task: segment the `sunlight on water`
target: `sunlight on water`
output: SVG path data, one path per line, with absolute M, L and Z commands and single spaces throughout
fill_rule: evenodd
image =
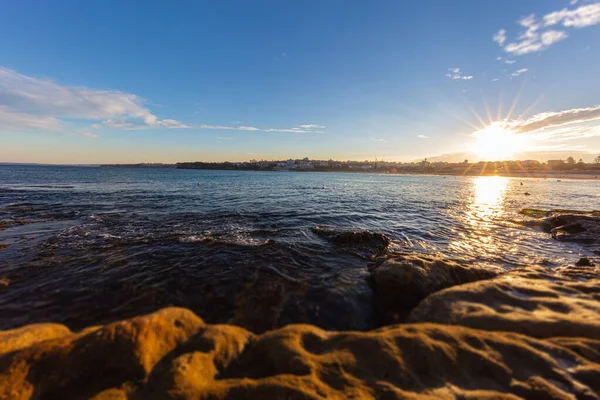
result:
M 501 211 L 502 207 L 502 203 L 505 197 L 509 180 L 509 178 L 492 176 L 493 177 L 477 177 L 473 179 L 474 198 L 473 200 L 472 207 L 475 215 L 482 219 L 486 219 Z
M 504 210 L 503 204 L 508 191 L 509 178 L 491 176 L 493 177 L 476 177 L 472 179 L 471 199 L 466 203 L 468 204 L 463 217 L 465 221 L 472 228 L 467 232 L 461 232 L 459 235 L 460 239 L 451 241 L 449 245 L 451 249 L 473 255 L 480 254 L 496 255 L 500 256 L 503 252 L 511 252 L 515 250 L 500 244 L 499 240 L 495 240 L 494 230 L 498 228 L 495 223 L 496 219 L 502 217 Z

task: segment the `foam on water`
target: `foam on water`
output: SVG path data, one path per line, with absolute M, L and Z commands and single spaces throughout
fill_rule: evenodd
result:
M 368 329 L 371 325 L 368 261 L 382 251 L 408 250 L 436 253 L 466 263 L 501 265 L 506 268 L 527 264 L 555 266 L 589 255 L 587 249 L 573 243 L 555 242 L 530 221 L 536 216 L 518 214 L 520 209 L 598 209 L 600 182 L 590 181 L 460 177 L 366 175 L 360 174 L 252 172 L 60 167 L 0 166 L 0 244 L 9 245 L 0 249 L 0 276 L 10 279 L 10 288 L 0 293 L 0 329 L 43 320 L 61 321 L 76 327 L 139 314 L 169 304 L 190 307 L 209 322 L 229 322 L 243 313 L 272 314 L 273 323 L 308 322 L 330 329 Z M 258 323 L 256 329 L 269 328 L 258 317 L 247 324 Z M 391 241 L 384 247 L 379 232 Z M 344 236 L 344 232 L 355 232 L 357 236 Z M 255 311 L 245 303 L 256 303 Z

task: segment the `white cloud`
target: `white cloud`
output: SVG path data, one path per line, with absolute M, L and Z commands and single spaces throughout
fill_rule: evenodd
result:
M 232 140 L 232 138 L 230 137 L 217 136 L 216 139 L 221 140 Z
M 600 120 L 600 106 L 595 106 L 593 107 L 565 110 L 557 112 L 547 112 L 538 114 L 526 120 L 512 121 L 509 125 L 511 130 L 520 133 L 524 133 L 543 130 L 552 127 L 552 128 L 575 123 L 584 123 L 586 122 Z
M 565 27 L 569 27 L 582 28 L 600 23 L 600 3 L 594 3 L 596 4 L 585 5 L 573 10 L 563 9 L 562 10 L 550 13 L 544 16 L 544 25 L 549 26 L 561 24 Z
M 511 74 L 511 77 L 517 77 L 524 73 L 528 71 L 527 67 L 522 69 L 520 69 Z
M 499 56 L 495 59 L 498 61 L 504 60 L 503 59 L 503 57 Z
M 310 124 L 306 124 L 304 125 L 300 125 L 301 128 L 306 129 L 322 129 L 326 128 L 326 126 L 320 125 Z
M 422 135 L 417 135 L 417 137 L 422 139 L 426 139 L 429 137 L 425 135 L 420 134 Z
M 461 75 L 460 72 L 460 68 L 449 68 L 450 73 L 445 74 L 445 76 L 446 76 L 453 80 L 470 80 L 474 77 L 473 76 L 467 75 Z
M 304 128 L 300 127 L 294 128 L 261 128 L 249 126 L 233 126 L 211 125 L 202 124 L 200 125 L 190 125 L 187 127 L 196 129 L 219 130 L 242 131 L 267 132 L 297 133 L 324 133 L 323 131 L 317 130 L 311 126 L 310 128 Z
M 600 23 L 600 2 L 592 4 L 584 5 L 570 10 L 565 8 L 559 11 L 555 11 L 547 14 L 538 19 L 532 14 L 517 21 L 525 30 L 518 36 L 516 40 L 509 43 L 505 43 L 507 39 L 505 30 L 501 29 L 498 33 L 493 36 L 493 40 L 503 47 L 506 52 L 516 56 L 544 50 L 548 48 L 554 44 L 567 38 L 568 34 L 562 30 L 550 29 L 549 27 L 560 25 L 565 28 L 581 28 L 598 24 Z M 575 5 L 577 2 L 572 1 L 570 4 Z
M 507 60 L 509 59 L 505 60 L 505 63 L 508 64 L 512 64 L 516 63 L 516 60 Z
M 382 138 L 370 137 L 372 138 L 370 139 L 375 141 L 387 143 L 387 140 Z
M 180 128 L 184 125 L 175 120 L 169 119 L 162 120 L 152 113 L 145 107 L 143 99 L 135 95 L 123 92 L 108 90 L 95 90 L 87 88 L 62 86 L 50 80 L 34 78 L 0 66 L 0 104 L 2 111 L 0 118 L 0 127 L 13 130 L 32 129 L 72 133 L 66 120 L 95 121 L 107 121 L 107 125 L 122 126 L 140 125 L 150 127 Z
M 76 134 L 88 137 L 97 137 L 97 134 L 86 130 L 81 132 L 73 127 L 73 122 L 85 122 L 90 123 L 89 129 L 100 129 L 104 127 L 123 130 L 164 129 L 204 129 L 271 132 L 309 133 L 321 133 L 325 126 L 308 124 L 295 128 L 262 128 L 242 126 L 188 125 L 174 119 L 161 119 L 150 111 L 145 105 L 144 99 L 134 94 L 111 90 L 98 90 L 81 87 L 64 86 L 50 80 L 31 77 L 0 66 L 0 130 L 11 131 L 33 130 L 48 132 Z
M 522 145 L 522 150 L 548 150 L 554 147 L 573 146 L 572 144 L 566 145 L 565 142 L 571 142 L 575 140 L 588 140 L 592 138 L 600 138 L 600 105 L 591 107 L 565 110 L 554 112 L 545 112 L 537 114 L 529 118 L 522 118 L 492 122 L 493 127 L 511 132 L 519 136 L 519 140 Z M 580 146 L 582 150 L 590 150 L 587 144 L 581 142 L 576 144 Z
M 500 78 L 495 78 L 490 81 L 492 82 L 496 82 L 500 80 Z
M 506 40 L 506 31 L 505 29 L 501 29 L 493 36 L 493 40 L 499 44 L 501 46 L 503 45 Z

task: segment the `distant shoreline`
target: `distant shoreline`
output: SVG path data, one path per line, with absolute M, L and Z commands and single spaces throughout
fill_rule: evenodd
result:
M 0 163 L 3 166 L 69 167 L 123 168 L 140 169 L 168 169 L 189 170 L 212 171 L 239 171 L 283 173 L 338 173 L 369 174 L 399 176 L 417 176 L 421 175 L 430 176 L 470 177 L 493 176 L 510 178 L 537 179 L 562 179 L 585 180 L 600 181 L 600 171 L 580 172 L 557 171 L 535 172 L 514 172 L 508 173 L 497 171 L 486 172 L 482 174 L 475 171 L 467 171 L 466 173 L 458 171 L 453 172 L 417 171 L 388 172 L 384 170 L 336 170 L 314 169 L 298 169 L 282 170 L 260 169 L 230 169 L 224 168 L 220 169 L 196 168 L 177 168 L 173 165 L 166 164 L 162 165 L 145 165 L 143 166 L 135 164 L 127 165 L 77 165 L 55 164 L 34 164 Z

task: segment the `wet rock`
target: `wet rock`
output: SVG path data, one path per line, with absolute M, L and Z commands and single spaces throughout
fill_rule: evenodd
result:
M 371 269 L 375 298 L 375 306 L 378 322 L 382 325 L 387 325 L 404 321 L 410 311 L 429 295 L 446 288 L 462 284 L 495 277 L 505 271 L 496 267 L 472 265 L 463 265 L 434 256 L 415 253 L 397 253 L 390 257 L 378 260 Z
M 594 266 L 594 265 L 589 258 L 585 257 L 583 257 L 576 263 L 574 264 L 577 266 Z
M 357 398 L 363 399 L 444 398 L 572 398 L 600 399 L 600 342 L 581 338 L 536 339 L 513 333 L 481 331 L 467 328 L 429 324 L 396 325 L 369 332 L 329 332 L 307 325 L 293 325 L 257 336 L 241 328 L 225 325 L 205 325 L 191 312 L 180 309 L 166 309 L 157 313 L 30 345 L 12 352 L 0 354 L 0 398 L 23 399 L 38 398 L 151 399 L 173 398 L 178 399 L 334 399 Z
M 537 267 L 524 267 L 493 279 L 458 286 L 441 291 L 428 297 L 413 310 L 409 317 L 409 322 L 430 322 L 461 325 L 484 330 L 516 332 L 539 338 L 558 337 L 563 336 L 584 337 L 600 340 L 600 268 L 568 266 L 554 270 Z
M 311 230 L 317 235 L 324 238 L 337 247 L 354 254 L 369 258 L 375 256 L 382 254 L 387 249 L 392 241 L 383 233 L 360 230 L 323 227 L 316 227 Z
M 583 244 L 590 250 L 596 254 L 600 254 L 600 211 L 549 210 L 525 209 L 520 211 L 520 214 L 535 218 L 533 221 L 525 221 L 525 225 L 536 225 L 541 227 L 545 232 L 550 233 L 555 240 L 566 242 L 571 242 Z

